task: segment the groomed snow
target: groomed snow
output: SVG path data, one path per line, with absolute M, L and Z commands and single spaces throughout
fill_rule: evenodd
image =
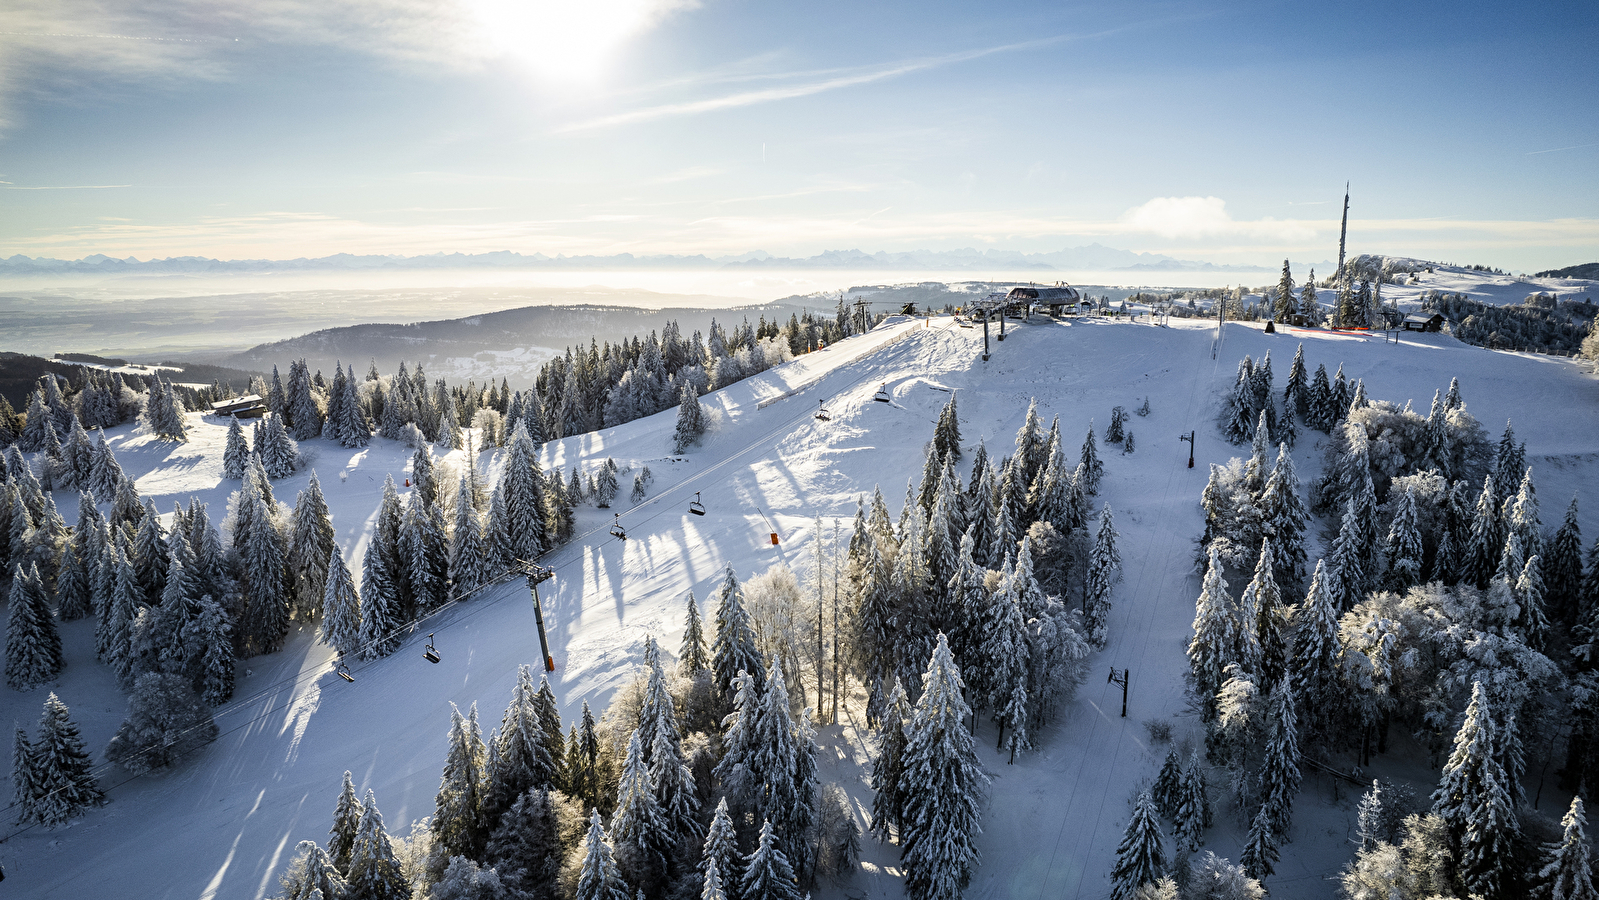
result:
M 814 517 L 841 518 L 846 539 L 856 499 L 880 484 L 896 516 L 949 390 L 957 391 L 966 464 L 981 437 L 996 458 L 1009 452 L 1031 396 L 1045 420 L 1059 414 L 1068 453 L 1076 453 L 1091 419 L 1102 432 L 1114 405 L 1136 408 L 1149 395 L 1152 415 L 1128 419 L 1138 447 L 1132 456 L 1102 445 L 1107 475 L 1098 499 L 1115 507 L 1126 574 L 1114 593 L 1109 638 L 1078 697 L 1033 736 L 1038 748 L 1007 767 L 986 721 L 977 735 L 984 764 L 997 775 L 970 897 L 1102 897 L 1135 789 L 1152 779 L 1167 748 L 1149 745 L 1144 720 L 1169 717 L 1180 738 L 1196 732 L 1182 693 L 1183 653 L 1199 586 L 1191 568 L 1207 465 L 1240 454 L 1220 439 L 1214 419 L 1241 357 L 1271 351 L 1280 390 L 1297 342 L 1304 340 L 1307 364 L 1365 379 L 1370 397 L 1425 405 L 1457 375 L 1467 404 L 1494 437 L 1511 417 L 1536 469 L 1545 525 L 1556 522 L 1574 490 L 1582 492 L 1584 534 L 1599 535 L 1599 383 L 1569 360 L 1484 351 L 1439 335 L 1412 335 L 1396 346 L 1368 337 L 1229 324 L 1214 359 L 1215 323 L 1174 319 L 1170 328 L 1100 320 L 1014 324 L 987 364 L 981 360 L 982 332 L 944 320 L 899 320 L 706 397 L 721 421 L 702 446 L 675 460 L 668 455 L 675 411 L 545 446 L 545 466 L 595 465 L 606 457 L 654 471 L 653 492 L 638 509 L 622 510 L 628 541 L 608 537 L 611 510 L 579 509 L 579 538 L 549 555 L 559 577 L 542 588 L 557 671 L 550 677 L 568 722 L 586 699 L 598 714 L 642 658 L 642 639 L 652 633 L 669 653 L 678 647 L 687 591 L 705 601 L 728 563 L 745 579 L 779 561 L 805 572 Z M 527 588 L 518 579 L 429 619 L 394 657 L 355 666 L 355 684 L 333 676 L 329 650 L 302 628 L 280 653 L 245 661 L 235 700 L 217 711 L 222 737 L 168 775 L 129 780 L 115 769 L 102 776 L 112 802 L 62 829 L 27 829 L 0 845 L 10 895 L 22 897 L 258 898 L 275 894 L 279 871 L 302 839 L 325 841 L 342 772 L 352 770 L 359 792 L 371 787 L 394 834 L 433 811 L 452 702 L 496 722 L 510 695 L 517 666 L 538 660 Z M 167 445 L 122 428 L 110 436 L 120 462 L 163 512 L 197 494 L 219 522 L 234 484 L 220 478 L 225 426 L 191 416 L 191 443 Z M 56 684 L 25 694 L 0 690 L 0 714 L 31 728 L 48 689 L 67 702 L 96 758 L 126 711 L 109 669 L 92 661 L 92 621 L 64 624 L 68 666 Z M 402 481 L 410 452 L 376 438 L 364 451 L 308 441 L 346 560 L 359 560 L 386 473 Z M 1331 806 L 1325 779 L 1309 777 L 1297 808 L 1294 839 L 1268 886 L 1278 898 L 1329 896 L 1331 875 L 1348 859 L 1352 799 Z M 841 782 L 865 817 L 868 740 L 856 714 L 820 732 L 822 778 Z M 897 848 L 866 836 L 862 871 L 816 890 L 821 898 L 902 897 Z M 1243 833 L 1223 806 L 1207 847 L 1236 860 Z M 1319 466 L 1318 433 L 1303 432 L 1295 459 L 1307 483 Z M 1119 718 L 1120 688 L 1103 683 L 1110 666 L 1132 670 L 1129 718 Z M 291 503 L 308 478 L 304 473 L 272 485 L 279 500 Z M 430 666 L 420 655 L 427 632 L 434 632 L 443 663 Z M 1198 431 L 1195 469 L 1177 435 Z M 710 515 L 692 518 L 685 506 L 699 490 Z M 77 499 L 64 491 L 55 500 L 70 521 Z M 833 421 L 811 417 L 824 400 Z M 872 402 L 883 383 L 894 402 Z M 782 540 L 771 546 L 767 518 Z

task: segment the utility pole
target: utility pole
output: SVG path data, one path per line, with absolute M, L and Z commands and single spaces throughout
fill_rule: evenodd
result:
M 1340 236 L 1337 276 L 1338 286 L 1341 291 L 1345 281 L 1344 271 L 1348 213 L 1349 205 L 1349 183 L 1346 181 L 1346 191 L 1344 203 Z
M 831 722 L 836 725 L 838 721 L 839 687 L 839 597 L 838 568 L 839 520 L 835 518 L 833 549 L 833 573 L 834 579 L 833 598 L 833 690 L 831 712 Z
M 1121 717 L 1127 717 L 1127 709 L 1128 689 L 1130 678 L 1130 669 L 1123 669 L 1118 677 L 1116 668 L 1112 667 L 1110 671 L 1108 682 L 1120 685 L 1123 689 Z

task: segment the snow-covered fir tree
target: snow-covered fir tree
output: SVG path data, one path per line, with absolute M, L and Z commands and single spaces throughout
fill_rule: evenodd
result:
M 1433 811 L 1444 819 L 1459 853 L 1460 876 L 1467 889 L 1489 898 L 1498 898 L 1510 879 L 1511 847 L 1519 828 L 1506 783 L 1506 774 L 1496 754 L 1496 735 L 1487 692 L 1480 681 L 1473 684 L 1472 698 L 1433 797 Z
M 451 725 L 448 737 L 448 747 L 441 783 L 435 798 L 435 813 L 429 822 L 434 840 L 428 866 L 435 878 L 440 876 L 450 857 L 459 856 L 475 859 L 481 856 L 490 828 L 483 806 L 487 776 L 488 752 L 481 735 L 475 703 L 465 717 L 451 703 Z
M 1546 610 L 1551 621 L 1570 629 L 1579 619 L 1583 574 L 1577 497 L 1575 493 L 1565 513 L 1562 525 L 1549 545 L 1547 555 L 1543 557 L 1543 579 L 1545 587 Z
M 639 731 L 635 730 L 631 736 L 622 771 L 611 831 L 619 865 L 630 882 L 637 885 L 657 883 L 664 875 L 668 855 L 674 842 L 669 823 L 658 803 L 650 779 L 648 762 L 645 758 Z
M 1137 798 L 1132 815 L 1116 853 L 1116 862 L 1111 873 L 1112 887 L 1111 900 L 1131 900 L 1142 885 L 1159 881 L 1166 873 L 1166 859 L 1156 805 L 1149 791 L 1145 791 Z
M 343 655 L 354 657 L 361 645 L 360 632 L 362 618 L 360 600 L 352 577 L 341 553 L 335 551 L 329 558 L 327 571 L 324 578 L 324 592 L 322 612 L 322 640 Z
M 489 550 L 472 500 L 470 486 L 464 480 L 460 484 L 455 503 L 454 525 L 450 539 L 449 564 L 449 578 L 453 588 L 453 595 L 459 597 L 488 582 L 493 576 L 494 571 L 489 562 Z
M 66 705 L 52 692 L 45 701 L 36 739 L 27 748 L 26 759 L 19 758 L 16 767 L 29 770 L 26 776 L 16 780 L 19 791 L 25 786 L 31 794 L 28 802 L 20 806 L 30 821 L 49 826 L 62 824 L 81 814 L 87 808 L 100 805 L 105 799 L 93 773 L 93 765 Z
M 194 614 L 184 626 L 181 643 L 194 654 L 189 667 L 204 704 L 218 706 L 230 699 L 235 686 L 236 666 L 232 623 L 226 610 L 207 593 L 196 601 Z
M 1083 444 L 1079 462 L 1079 483 L 1086 494 L 1097 496 L 1099 485 L 1103 477 L 1103 464 L 1098 455 L 1096 437 L 1091 423 Z
M 779 846 L 772 823 L 766 820 L 762 825 L 756 849 L 749 855 L 740 887 L 740 896 L 749 900 L 798 900 L 801 896 L 792 865 Z
M 448 596 L 448 558 L 447 541 L 441 512 L 436 506 L 425 504 L 418 493 L 412 491 L 402 513 L 399 547 L 406 582 L 409 586 L 412 600 L 418 612 L 429 612 L 443 604 Z
M 506 510 L 505 526 L 509 552 L 516 558 L 528 560 L 536 559 L 550 544 L 546 526 L 543 478 L 537 459 L 537 452 L 526 430 L 517 429 L 510 439 L 507 460 L 497 488 L 502 492 Z
M 907 739 L 906 728 L 910 722 L 911 708 L 902 685 L 896 677 L 886 703 L 879 730 L 878 754 L 873 761 L 871 784 L 875 791 L 872 803 L 872 831 L 884 840 L 889 840 L 903 828 L 901 814 L 903 800 L 902 779 L 904 768 L 904 751 Z
M 1174 819 L 1181 802 L 1183 782 L 1183 770 L 1177 751 L 1174 747 L 1169 751 L 1163 764 L 1151 789 L 1151 797 L 1156 806 L 1157 811 L 1164 817 Z
M 1597 900 L 1599 893 L 1593 883 L 1593 869 L 1588 841 L 1586 837 L 1584 804 L 1580 796 L 1574 796 L 1568 811 L 1561 821 L 1563 832 L 1560 841 L 1546 845 L 1543 866 L 1536 875 L 1539 886 L 1549 900 Z
M 748 614 L 743 605 L 743 592 L 731 566 L 728 565 L 720 592 L 719 602 L 715 618 L 716 632 L 711 648 L 711 664 L 719 694 L 728 700 L 732 700 L 735 679 L 740 671 L 748 672 L 755 681 L 756 691 L 760 689 L 765 668 L 764 658 L 756 645 Z
M 351 846 L 349 862 L 344 872 L 348 887 L 347 897 L 359 897 L 365 900 L 410 900 L 411 887 L 403 872 L 383 823 L 373 792 L 368 789 L 363 803 L 359 825 Z
M 406 621 L 396 587 L 378 543 L 374 541 L 368 543 L 363 560 L 363 573 L 360 595 L 358 641 L 361 655 L 370 660 L 393 654 L 403 640 Z
M 250 450 L 242 428 L 236 416 L 230 418 L 230 423 L 223 458 L 223 477 L 236 480 L 243 478 Z
M 137 677 L 129 698 L 129 714 L 105 749 L 105 757 L 137 776 L 170 766 L 215 738 L 218 732 L 209 708 L 195 693 L 188 678 L 179 675 L 151 672 Z
M 556 758 L 550 747 L 546 731 L 539 719 L 539 702 L 528 665 L 518 667 L 517 681 L 498 730 L 492 741 L 493 746 L 486 765 L 486 782 L 482 803 L 485 821 L 491 825 L 528 790 L 552 788 L 555 784 L 557 772 Z
M 1232 605 L 1217 548 L 1210 549 L 1209 565 L 1205 575 L 1201 594 L 1196 603 L 1196 614 L 1193 624 L 1194 635 L 1187 648 L 1194 695 L 1200 700 L 1203 719 L 1212 721 L 1216 714 L 1215 697 L 1225 679 L 1225 668 L 1233 662 L 1229 650 L 1237 644 L 1236 624 L 1231 611 Z
M 987 778 L 980 769 L 966 723 L 971 711 L 963 695 L 964 683 L 944 635 L 940 633 L 923 681 L 923 691 L 908 726 L 901 785 L 902 857 L 905 866 L 907 893 L 915 900 L 958 900 L 977 865 L 976 836 L 981 832 L 978 811 Z
M 315 472 L 312 472 L 307 486 L 297 498 L 292 517 L 292 530 L 288 545 L 289 583 L 294 593 L 294 618 L 301 620 L 312 620 L 321 613 L 325 598 L 330 561 L 338 552 L 331 516 Z
M 583 857 L 573 900 L 633 900 L 615 862 L 609 841 L 597 810 L 590 816 L 590 827 L 585 838 Z
M 1107 629 L 1111 588 L 1119 573 L 1121 565 L 1110 504 L 1106 504 L 1102 510 L 1093 550 L 1090 556 L 1088 573 L 1085 583 L 1084 595 L 1085 622 L 1090 642 L 1096 647 L 1103 647 L 1108 638 Z
M 713 872 L 718 873 L 725 871 L 732 874 L 724 883 L 723 896 L 729 900 L 735 900 L 739 896 L 736 889 L 737 875 L 742 869 L 742 862 L 737 849 L 737 836 L 725 797 L 717 803 L 702 851 L 703 866 L 702 871 L 707 891 L 711 884 Z
M 1337 708 L 1340 688 L 1339 661 L 1342 655 L 1337 618 L 1333 598 L 1337 594 L 1336 575 L 1328 571 L 1323 561 L 1318 560 L 1306 598 L 1294 611 L 1290 627 L 1293 637 L 1291 662 L 1289 666 L 1290 690 L 1300 704 L 1307 734 L 1316 740 L 1329 737 L 1334 720 L 1332 712 Z
M 363 808 L 355 789 L 351 771 L 344 772 L 340 795 L 336 801 L 328 851 L 337 871 L 343 873 L 348 871 L 351 855 L 360 826 Z
M 313 900 L 317 898 L 344 897 L 348 891 L 348 886 L 340 872 L 335 868 L 329 855 L 314 841 L 302 841 L 296 848 L 295 854 L 280 880 L 283 900 Z
M 703 624 L 693 592 L 688 593 L 686 603 L 687 611 L 684 635 L 679 653 L 678 674 L 683 677 L 692 677 L 695 673 L 707 671 L 711 668 L 710 653 L 704 635 Z
M 1299 749 L 1295 700 L 1285 677 L 1273 687 L 1267 703 L 1268 734 L 1261 776 L 1264 801 L 1262 812 L 1267 814 L 1274 836 L 1286 836 L 1292 819 L 1292 804 L 1300 786 Z
M 706 414 L 692 385 L 684 383 L 679 398 L 679 412 L 674 433 L 674 453 L 682 453 L 699 440 L 706 430 Z
M 26 572 L 20 564 L 13 567 L 9 597 L 6 633 L 5 674 L 7 685 L 16 690 L 26 690 L 55 678 L 61 671 L 64 659 L 61 639 L 37 565 L 30 565 Z

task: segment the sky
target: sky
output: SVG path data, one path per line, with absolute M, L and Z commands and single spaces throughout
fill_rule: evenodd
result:
M 0 26 L 0 256 L 289 258 L 340 253 L 520 252 L 610 254 L 946 250 L 967 247 L 1039 252 L 1092 243 L 1233 265 L 1335 258 L 1344 185 L 1351 183 L 1350 249 L 1528 271 L 1599 260 L 1599 66 L 1599 3 L 1553 0 L 1530 4 L 1459 2 L 912 2 L 700 0 L 185 0 L 5 0 Z

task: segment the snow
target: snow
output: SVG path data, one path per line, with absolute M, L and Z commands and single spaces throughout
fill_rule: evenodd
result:
M 1241 357 L 1272 351 L 1280 385 L 1297 342 L 1304 340 L 1306 363 L 1365 379 L 1368 396 L 1425 406 L 1456 375 L 1469 408 L 1495 436 L 1509 417 L 1526 443 L 1549 524 L 1574 491 L 1581 494 L 1584 534 L 1599 534 L 1599 420 L 1595 379 L 1569 360 L 1487 351 L 1435 334 L 1406 335 L 1397 346 L 1374 337 L 1228 323 L 1214 358 L 1216 325 L 1204 320 L 1172 320 L 1170 327 L 1097 319 L 1012 325 L 984 364 L 982 333 L 945 319 L 900 319 L 704 397 L 716 423 L 699 448 L 670 456 L 676 408 L 612 429 L 547 444 L 544 466 L 649 465 L 655 491 L 637 507 L 578 511 L 578 536 L 545 558 L 559 574 L 540 588 L 556 669 L 550 678 L 568 723 L 587 700 L 597 714 L 640 664 L 646 635 L 676 649 L 688 590 L 706 604 L 728 563 L 745 579 L 780 561 L 805 573 L 815 516 L 830 533 L 836 516 L 846 537 L 855 502 L 880 484 L 896 517 L 907 479 L 918 477 L 939 411 L 956 390 L 966 466 L 981 438 L 996 461 L 1008 452 L 1031 397 L 1045 420 L 1056 414 L 1073 455 L 1091 419 L 1102 432 L 1114 405 L 1135 408 L 1149 395 L 1152 413 L 1127 420 L 1139 448 L 1129 456 L 1102 445 L 1106 476 L 1095 505 L 1115 506 L 1125 576 L 1112 593 L 1109 638 L 1079 695 L 1031 733 L 1037 748 L 1007 766 L 986 720 L 975 735 L 980 761 L 995 776 L 969 897 L 1102 897 L 1137 791 L 1153 781 L 1168 747 L 1150 743 L 1145 720 L 1169 719 L 1180 741 L 1200 733 L 1183 694 L 1184 648 L 1199 588 L 1192 561 L 1208 464 L 1248 452 L 1223 442 L 1214 421 Z M 116 769 L 101 776 L 111 802 L 64 828 L 23 830 L 0 846 L 12 895 L 29 897 L 258 898 L 275 894 L 279 874 L 300 840 L 326 841 L 343 771 L 352 770 L 359 794 L 372 789 L 393 834 L 432 812 L 446 750 L 451 704 L 495 718 L 510 698 L 518 667 L 539 657 L 526 586 L 514 579 L 433 616 L 390 658 L 353 665 L 353 685 L 332 674 L 330 650 L 299 628 L 280 652 L 243 662 L 235 699 L 217 711 L 219 739 L 169 774 L 131 779 Z M 125 425 L 108 435 L 120 463 L 164 512 L 195 494 L 217 522 L 237 484 L 220 477 L 226 423 L 191 415 L 189 444 L 164 444 Z M 377 437 L 359 451 L 308 440 L 346 562 L 357 568 L 388 473 L 402 484 L 410 450 Z M 1278 898 L 1328 896 L 1328 877 L 1348 860 L 1357 791 L 1329 804 L 1326 778 L 1310 776 L 1296 807 L 1294 837 L 1268 886 Z M 54 685 L 97 758 L 127 710 L 110 670 L 93 661 L 93 621 L 63 624 L 67 667 Z M 856 707 L 819 733 L 821 779 L 842 783 L 863 817 L 870 806 L 869 737 Z M 823 882 L 815 897 L 902 897 L 898 848 L 865 836 L 862 869 L 842 884 Z M 1237 860 L 1248 827 L 1217 796 L 1218 814 L 1206 848 Z M 36 722 L 47 688 L 0 692 L 0 721 Z M 1320 467 L 1319 433 L 1305 431 L 1294 456 L 1304 482 Z M 1129 718 L 1119 718 L 1120 688 L 1098 677 L 1109 667 L 1130 669 Z M 1396 752 L 1377 764 L 1419 779 L 1437 776 Z M 308 470 L 272 484 L 278 500 L 290 503 L 309 478 Z M 420 653 L 429 631 L 444 661 L 429 666 Z M 1188 447 L 1175 438 L 1196 430 L 1196 468 L 1186 469 Z M 710 512 L 701 519 L 686 512 L 696 490 Z M 629 540 L 605 534 L 618 511 Z M 73 516 L 77 500 L 61 493 L 56 506 Z M 497 471 L 504 453 L 485 454 L 483 469 Z M 872 402 L 885 383 L 893 402 Z M 832 421 L 812 418 L 824 400 Z

